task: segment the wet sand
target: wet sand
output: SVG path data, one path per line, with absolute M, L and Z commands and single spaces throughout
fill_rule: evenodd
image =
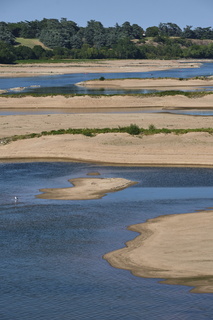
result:
M 74 187 L 66 188 L 61 188 L 43 189 L 39 190 L 44 193 L 36 196 L 39 198 L 46 199 L 65 200 L 85 200 L 100 199 L 108 193 L 117 191 L 122 190 L 132 185 L 136 184 L 136 182 L 130 181 L 126 179 L 120 178 L 78 178 L 69 180 L 70 183 L 72 183 Z
M 127 229 L 140 233 L 135 239 L 126 243 L 126 247 L 107 254 L 103 257 L 114 267 L 128 270 L 137 276 L 151 278 L 166 279 L 164 283 L 190 286 L 195 288 L 190 292 L 203 293 L 213 293 L 213 235 L 212 231 L 213 225 L 213 211 L 202 211 L 202 212 L 183 214 L 164 216 L 149 220 L 145 223 L 131 226 Z

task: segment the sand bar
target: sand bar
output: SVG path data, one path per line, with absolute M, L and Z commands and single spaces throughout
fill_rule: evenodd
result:
M 212 126 L 212 118 L 158 113 L 136 113 L 141 110 L 172 110 L 177 108 L 211 110 L 213 106 L 213 96 L 209 95 L 204 97 L 193 99 L 178 95 L 178 96 L 155 97 L 127 96 L 98 97 L 94 98 L 88 96 L 67 98 L 60 96 L 50 97 L 0 98 L 0 110 L 64 110 L 65 114 L 33 114 L 0 116 L 0 139 L 10 136 L 33 133 L 39 133 L 43 131 L 72 128 L 96 128 L 126 126 L 134 123 L 143 128 L 148 128 L 151 124 L 158 128 L 204 128 Z M 190 165 L 213 166 L 212 136 L 204 133 L 197 133 L 179 136 L 171 135 L 158 135 L 146 137 L 141 136 L 135 137 L 124 134 L 104 134 L 91 138 L 79 135 L 48 136 L 14 142 L 7 145 L 1 139 L 0 152 L 0 159 L 14 160 L 19 159 L 55 159 L 116 164 L 134 165 Z M 184 61 L 174 61 L 122 60 L 120 61 L 101 61 L 89 64 L 90 72 L 96 68 L 116 72 L 123 70 L 128 72 L 154 70 L 161 68 L 189 67 L 188 63 L 181 63 Z M 54 74 L 61 72 L 60 68 L 69 72 L 73 68 L 86 72 L 85 63 L 74 66 L 72 63 L 69 70 L 68 65 L 29 65 L 1 66 L 9 70 L 16 76 L 20 72 L 19 68 L 28 68 L 28 72 L 47 72 L 46 68 Z M 189 63 L 194 67 L 200 64 L 195 61 Z
M 127 229 L 140 233 L 140 235 L 133 240 L 126 243 L 126 248 L 120 249 L 107 254 L 104 257 L 111 265 L 117 268 L 126 269 L 130 271 L 137 276 L 149 278 L 155 278 L 168 279 L 164 282 L 171 284 L 180 284 L 195 287 L 191 292 L 208 293 L 213 293 L 213 235 L 212 231 L 213 225 L 213 211 L 202 211 L 202 212 L 164 216 L 149 220 L 145 223 L 131 226 Z
M 213 167 L 213 135 L 206 133 L 195 133 L 197 132 L 179 135 L 171 134 L 157 134 L 149 136 L 133 136 L 123 133 L 115 133 L 99 134 L 94 137 L 88 137 L 81 135 L 72 135 L 68 134 L 64 135 L 44 136 L 37 138 L 21 140 L 7 144 L 0 143 L 0 160 L 26 160 L 30 161 L 37 160 L 75 161 L 90 162 L 103 164 L 120 165 L 136 165 L 159 166 L 163 165 L 168 166 L 194 166 Z
M 147 129 L 152 124 L 157 128 L 180 129 L 189 128 L 193 129 L 200 128 L 207 128 L 212 127 L 212 116 L 190 116 L 178 114 L 160 113 L 140 113 L 134 112 L 130 113 L 126 113 L 87 113 L 80 114 L 46 114 L 22 115 L 20 114 L 16 115 L 0 116 L 0 139 L 11 136 L 34 133 L 39 133 L 43 131 L 48 131 L 60 129 L 77 128 L 117 128 L 120 126 L 129 126 L 131 123 L 136 124 L 140 127 Z M 36 143 L 32 139 L 30 143 Z M 67 140 L 66 134 L 63 138 Z
M 136 184 L 136 182 L 121 178 L 76 178 L 68 181 L 75 187 L 65 188 L 61 188 L 43 189 L 39 190 L 44 193 L 36 196 L 39 198 L 46 199 L 65 200 L 85 200 L 100 199 L 108 193 L 117 191 L 122 190 L 132 185 Z
M 174 68 L 191 68 L 198 67 L 202 64 L 203 60 L 136 60 L 95 60 L 91 62 L 78 62 L 74 61 L 70 63 L 53 63 L 31 64 L 26 64 L 10 65 L 0 64 L 0 77 L 30 77 L 35 76 L 46 75 L 80 73 L 105 73 L 136 72 L 144 72 L 158 70 L 162 70 Z
M 209 77 L 211 78 L 205 79 L 170 79 L 166 78 L 158 79 L 119 79 L 113 80 L 113 79 L 101 81 L 99 80 L 93 80 L 81 82 L 76 85 L 92 88 L 99 88 L 128 89 L 145 89 L 168 90 L 188 90 L 197 88 L 202 87 L 206 87 L 213 86 L 213 78 Z
M 190 108 L 213 108 L 213 94 L 212 94 L 200 97 L 190 98 L 182 95 L 164 96 L 163 97 L 153 96 L 149 97 L 141 95 L 137 96 L 132 95 L 98 96 L 94 97 L 90 96 L 78 96 L 70 97 L 58 96 L 36 97 L 28 96 L 20 98 L 12 97 L 0 97 L 0 110 L 43 110 L 63 110 L 67 112 L 79 113 L 92 112 L 112 112 L 121 111 L 125 112 L 127 108 L 129 111 L 142 110 L 149 110 L 153 108 L 157 109 Z

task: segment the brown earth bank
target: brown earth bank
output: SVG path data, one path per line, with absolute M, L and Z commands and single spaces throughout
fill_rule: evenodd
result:
M 0 77 L 22 77 L 27 76 L 50 75 L 58 74 L 81 73 L 108 73 L 115 72 L 113 73 L 126 72 L 144 72 L 156 70 L 162 70 L 174 68 L 181 68 L 198 67 L 202 64 L 203 60 L 97 60 L 86 62 L 75 61 L 68 63 L 46 63 L 24 64 L 10 65 L 0 64 Z
M 168 279 L 163 283 L 195 287 L 190 292 L 203 293 L 213 293 L 213 235 L 212 231 L 213 225 L 213 211 L 203 211 L 194 213 L 161 216 L 157 218 L 149 220 L 145 223 L 131 226 L 127 229 L 140 233 L 140 235 L 133 240 L 126 243 L 126 247 L 112 252 L 105 255 L 104 258 L 114 267 L 128 270 L 137 276 L 149 278 Z

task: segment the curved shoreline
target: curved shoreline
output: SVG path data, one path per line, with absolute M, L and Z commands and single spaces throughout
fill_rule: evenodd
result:
M 212 250 L 213 236 L 212 232 L 213 222 L 213 211 L 202 211 L 202 212 L 162 216 L 152 219 L 144 223 L 135 225 L 128 227 L 128 230 L 140 233 L 136 238 L 126 243 L 126 247 L 106 254 L 103 257 L 114 267 L 131 271 L 131 273 L 139 277 L 165 279 L 164 283 L 189 286 L 194 288 L 190 292 L 203 293 L 213 293 L 213 265 Z

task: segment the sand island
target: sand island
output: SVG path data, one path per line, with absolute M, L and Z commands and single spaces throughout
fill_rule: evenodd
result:
M 42 194 L 38 195 L 37 194 L 37 198 L 47 199 L 64 200 L 88 200 L 99 199 L 106 195 L 107 193 L 122 190 L 132 185 L 136 184 L 136 182 L 133 182 L 126 179 L 118 178 L 76 178 L 69 180 L 75 187 L 64 188 L 41 189 Z

